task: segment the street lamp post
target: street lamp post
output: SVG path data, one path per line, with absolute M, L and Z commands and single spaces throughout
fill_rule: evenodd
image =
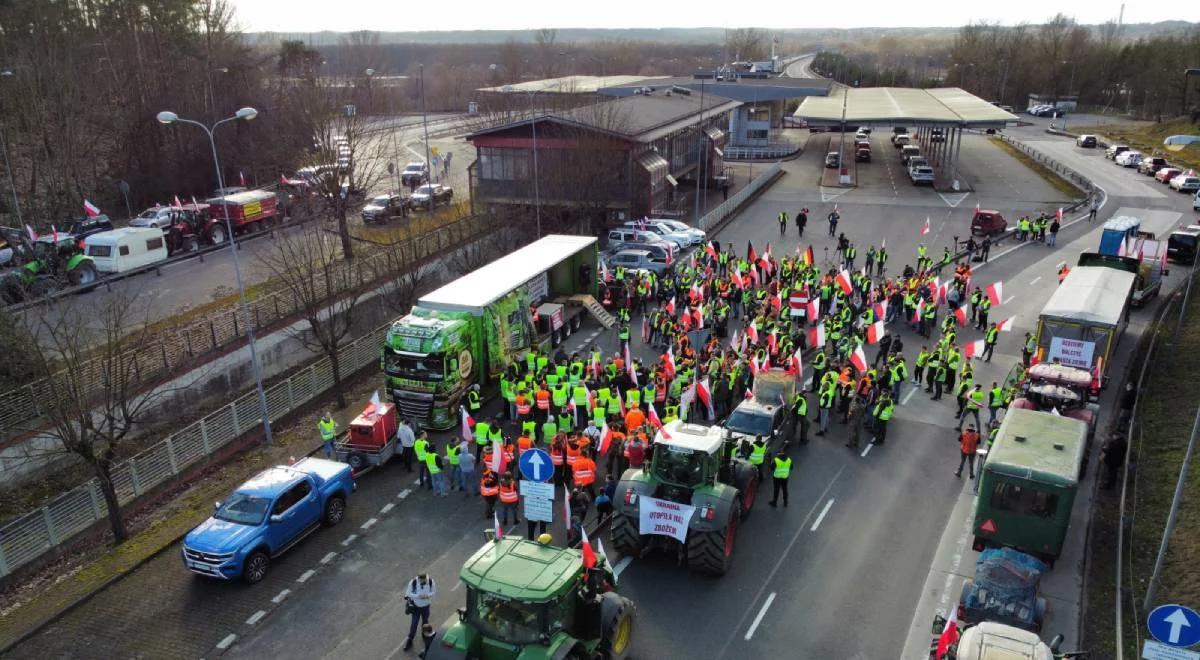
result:
M 250 321 L 249 309 L 247 305 L 237 246 L 232 227 L 227 204 L 222 204 L 225 224 L 228 233 L 241 309 L 245 317 L 246 332 L 254 374 L 258 401 L 266 443 L 273 444 L 273 438 L 260 364 L 257 356 L 256 341 L 253 325 Z M 214 135 L 216 128 L 223 124 L 241 119 L 253 120 L 259 112 L 251 107 L 242 107 L 233 116 L 218 121 L 210 127 L 200 122 L 179 117 L 176 113 L 169 111 L 158 112 L 157 119 L 162 124 L 183 123 L 197 126 L 204 130 L 210 141 L 219 190 L 224 192 L 225 186 Z

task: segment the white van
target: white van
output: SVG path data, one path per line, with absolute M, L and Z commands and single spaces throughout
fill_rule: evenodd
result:
M 98 233 L 87 237 L 85 241 L 86 255 L 92 258 L 98 271 L 105 273 L 115 273 L 124 272 L 165 260 L 168 255 L 162 230 L 151 227 L 126 227 Z

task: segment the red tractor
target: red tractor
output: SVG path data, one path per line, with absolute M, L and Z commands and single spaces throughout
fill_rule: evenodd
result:
M 1052 412 L 1084 422 L 1088 428 L 1088 443 L 1080 476 L 1086 473 L 1087 459 L 1095 432 L 1099 413 L 1099 405 L 1092 400 L 1094 380 L 1092 374 L 1084 369 L 1051 363 L 1040 363 L 1030 367 L 1025 373 L 1023 381 L 1019 383 L 1023 393 L 1009 404 L 1013 408 Z

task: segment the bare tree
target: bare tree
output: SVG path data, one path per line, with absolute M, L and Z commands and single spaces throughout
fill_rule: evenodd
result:
M 556 52 L 557 30 L 550 28 L 542 28 L 535 31 L 534 37 L 542 67 L 542 75 L 545 79 L 554 77 L 555 65 L 557 61 Z
M 367 287 L 352 263 L 344 259 L 337 238 L 321 228 L 318 223 L 308 223 L 289 232 L 280 232 L 262 261 L 277 282 L 290 293 L 307 325 L 307 331 L 297 331 L 294 336 L 311 350 L 319 350 L 329 358 L 338 408 L 345 408 L 346 402 L 340 386 L 342 379 L 339 353 L 353 326 L 356 309 Z
M 766 33 L 762 30 L 757 28 L 738 28 L 725 31 L 725 49 L 736 61 L 760 61 L 764 59 L 768 52 L 767 46 L 768 40 Z

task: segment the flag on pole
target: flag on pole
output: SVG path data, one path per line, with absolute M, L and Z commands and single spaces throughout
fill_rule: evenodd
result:
M 600 260 L 599 265 L 599 271 L 603 282 L 610 282 L 612 278 L 611 274 L 603 260 Z
M 243 172 L 239 170 L 239 180 L 240 184 L 243 188 L 247 186 L 245 177 Z
M 600 443 L 598 449 L 598 453 L 601 455 L 606 455 L 610 447 L 613 435 L 612 431 L 605 420 L 601 429 L 600 430 Z
M 919 299 L 913 314 L 912 322 L 915 323 L 919 322 L 923 314 L 925 304 L 925 300 L 923 297 Z
M 952 605 L 949 617 L 941 634 L 938 639 L 935 656 L 935 660 L 943 660 L 948 652 L 950 646 L 956 642 L 959 638 L 959 633 L 957 623 L 957 607 Z
M 95 217 L 100 215 L 100 209 L 95 205 L 88 200 L 84 199 L 83 207 L 88 217 Z
M 287 178 L 282 173 L 280 176 L 280 180 L 281 184 L 285 186 L 289 185 L 289 182 Z
M 993 306 L 998 306 L 1002 304 L 1002 281 L 998 281 L 986 287 L 986 292 Z
M 759 338 L 757 326 L 757 319 L 752 320 L 749 326 L 747 326 L 747 330 L 746 334 L 750 341 L 755 344 L 759 344 Z
M 711 259 L 716 260 L 718 259 L 718 255 L 716 251 L 712 241 L 708 241 L 706 244 L 705 250 L 707 254 Z
M 981 356 L 985 346 L 984 340 L 975 340 L 965 344 L 964 349 L 964 357 L 968 359 Z
M 861 346 L 856 346 L 853 352 L 850 356 L 850 360 L 853 366 L 860 372 L 866 372 L 867 368 L 867 365 L 864 352 Z
M 585 569 L 591 569 L 597 564 L 597 558 L 586 532 L 585 526 L 581 525 L 580 529 L 581 533 L 582 564 Z
M 708 377 L 706 376 L 697 384 L 696 391 L 698 397 L 705 406 L 709 420 L 715 419 L 715 415 L 712 401 L 712 397 Z
M 1059 207 L 1056 212 L 1056 219 L 1060 221 L 1060 223 L 1063 218 L 1064 211 L 1062 207 Z
M 667 303 L 664 309 L 665 313 L 669 316 L 673 317 L 675 314 L 675 298 L 676 297 L 672 296 Z
M 701 303 L 693 312 L 693 317 L 695 321 L 696 325 L 696 329 L 699 330 L 704 328 L 704 321 L 703 306 Z
M 496 438 L 493 442 L 492 450 L 491 469 L 497 474 L 503 474 L 507 468 L 507 458 L 504 451 L 503 442 L 500 438 Z
M 997 329 L 1003 332 L 1007 332 L 1012 330 L 1016 317 L 1017 316 L 1013 316 L 1006 319 L 1002 320 L 997 323 Z
M 601 539 L 597 539 L 597 551 L 605 566 L 611 567 L 612 565 L 604 549 Z M 617 577 L 614 570 L 613 577 L 614 586 L 617 582 Z
M 657 412 L 653 401 L 649 401 L 647 406 L 648 410 L 648 415 L 647 417 L 652 426 L 657 429 L 662 429 L 663 424 Z
M 381 407 L 381 401 L 378 390 L 375 390 L 364 413 L 366 415 L 378 415 Z
M 879 320 L 867 326 L 867 339 L 870 344 L 878 344 L 880 340 L 886 333 L 883 320 Z
M 598 381 L 602 376 L 602 367 L 598 353 L 593 353 L 592 367 L 594 378 Z
M 52 224 L 51 227 L 52 235 L 52 239 L 55 244 L 57 244 L 59 240 L 59 234 L 55 225 Z
M 850 275 L 848 271 L 843 268 L 837 275 L 835 280 L 846 295 L 850 295 L 853 291 L 853 287 Z
M 776 315 L 780 314 L 782 309 L 782 298 L 781 294 L 777 292 L 777 293 L 769 297 L 771 307 L 776 314 Z
M 732 278 L 733 282 L 737 285 L 739 289 L 744 290 L 746 286 L 744 279 L 741 274 L 740 268 L 740 264 L 735 264 L 732 274 Z
M 649 319 L 647 315 L 643 315 L 641 334 L 642 340 L 644 343 L 649 341 L 650 333 L 650 328 Z
M 824 323 L 823 322 L 808 330 L 809 336 L 809 344 L 811 347 L 819 349 L 825 347 L 826 339 Z
M 672 380 L 675 376 L 676 372 L 676 366 L 672 350 L 668 349 L 662 356 L 667 378 Z
M 752 264 L 755 264 L 758 260 L 757 254 L 754 249 L 751 242 L 748 239 L 747 246 L 747 261 Z
M 731 335 L 729 346 L 731 350 L 738 351 L 738 346 L 740 335 L 738 331 L 734 330 L 732 337 Z
M 178 195 L 174 195 L 174 202 L 173 206 L 176 208 L 181 208 L 182 204 Z
M 467 412 L 465 407 L 460 406 L 461 416 L 461 436 L 469 442 L 474 441 L 473 427 L 475 423 L 472 417 Z
M 979 203 L 977 203 L 974 210 L 974 214 L 977 215 L 981 212 L 981 208 Z
M 931 229 L 931 222 L 928 215 L 925 221 L 920 230 L 920 235 L 924 236 L 930 233 Z
M 967 316 L 966 311 L 964 306 L 958 306 L 954 311 L 954 315 L 956 318 L 960 327 L 965 327 L 967 320 Z
M 802 380 L 803 376 L 801 355 L 802 353 L 801 349 L 797 348 L 790 359 L 789 371 L 793 374 L 794 378 L 798 381 Z
M 194 195 L 192 195 L 191 198 L 191 203 L 193 206 L 197 206 L 198 204 L 196 199 Z
M 494 534 L 494 539 L 497 540 L 501 539 L 503 536 L 503 531 L 501 526 L 498 520 L 498 513 L 494 511 L 493 515 L 494 517 L 494 526 L 493 530 Z
M 806 312 L 808 320 L 817 320 L 820 316 L 820 300 L 818 297 L 813 297 L 808 301 Z
M 773 354 L 777 352 L 777 333 L 774 331 L 770 331 L 767 336 L 767 343 L 768 353 Z
M 25 225 L 26 232 L 29 237 L 31 241 L 36 241 L 38 236 L 34 229 L 28 224 Z
M 886 314 L 889 304 L 887 300 L 883 300 L 874 304 L 874 308 L 876 317 L 880 319 L 886 318 Z
M 814 257 L 814 252 L 811 243 L 801 255 L 802 261 L 805 266 L 809 266 L 813 264 L 815 260 Z

